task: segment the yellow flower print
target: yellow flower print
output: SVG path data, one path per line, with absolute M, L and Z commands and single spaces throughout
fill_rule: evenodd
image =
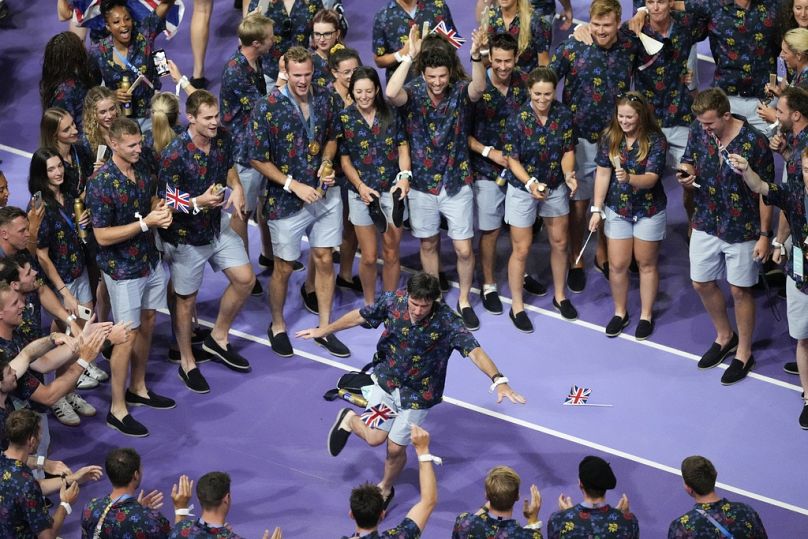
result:
M 484 101 L 489 102 L 491 101 L 492 97 L 490 93 L 487 92 L 482 95 Z
M 574 523 L 570 522 L 565 522 L 564 524 L 563 531 L 566 532 L 570 532 L 575 529 L 575 527 Z
M 594 86 L 598 86 L 602 85 L 602 79 L 599 77 L 595 77 L 593 80 L 593 84 Z
M 239 100 L 242 105 L 249 105 L 250 103 L 250 99 L 246 96 L 244 96 Z
M 360 147 L 363 149 L 367 149 L 369 146 L 369 141 L 367 140 L 362 140 L 360 143 Z
M 347 114 L 343 114 L 340 116 L 340 120 L 343 122 L 348 122 L 348 116 Z
M 385 140 L 385 145 L 390 146 L 392 146 L 394 141 L 392 137 L 387 137 Z
M 618 525 L 615 523 L 609 523 L 608 525 L 608 529 L 610 533 L 616 533 L 618 529 Z
M 294 138 L 294 134 L 290 132 L 286 135 L 286 139 L 288 142 L 292 142 Z
M 384 176 L 386 172 L 386 167 L 382 166 L 380 166 L 379 168 L 378 166 L 378 171 L 379 175 Z

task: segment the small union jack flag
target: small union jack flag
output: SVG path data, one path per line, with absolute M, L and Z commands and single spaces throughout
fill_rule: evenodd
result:
M 371 407 L 363 413 L 360 417 L 367 426 L 371 428 L 378 428 L 385 422 L 397 416 L 397 413 L 389 407 L 383 403 L 380 403 L 379 405 Z
M 585 404 L 589 397 L 591 393 L 591 389 L 575 385 L 571 387 L 569 395 L 566 398 L 564 404 L 571 405 L 581 405 Z
M 177 189 L 172 188 L 170 185 L 166 185 L 166 191 L 165 200 L 168 207 L 184 213 L 189 213 L 191 205 L 189 193 L 185 193 Z
M 459 49 L 466 41 L 466 39 L 460 36 L 455 29 L 449 29 L 444 21 L 440 21 L 434 28 L 432 31 L 437 33 L 445 38 L 454 48 Z

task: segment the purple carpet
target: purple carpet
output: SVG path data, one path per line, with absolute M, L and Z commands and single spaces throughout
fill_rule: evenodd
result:
M 577 486 L 577 462 L 586 454 L 598 454 L 613 463 L 619 486 L 607 497 L 613 503 L 626 492 L 645 537 L 664 537 L 670 521 L 692 506 L 677 473 L 682 458 L 699 453 L 713 460 L 719 472 L 720 494 L 755 506 L 772 538 L 804 537 L 808 528 L 808 468 L 804 465 L 808 436 L 797 424 L 800 405 L 798 379 L 782 372 L 782 363 L 793 360 L 794 344 L 787 334 L 784 301 L 758 293 L 758 318 L 754 347 L 757 367 L 747 380 L 728 389 L 719 383 L 721 369 L 699 373 L 694 362 L 714 339 L 713 328 L 689 282 L 685 219 L 676 182 L 667 178 L 669 230 L 661 258 L 661 288 L 656 309 L 656 331 L 650 342 L 637 342 L 631 337 L 605 339 L 602 328 L 613 313 L 608 284 L 598 272 L 589 271 L 586 292 L 570 297 L 581 314 L 578 323 L 565 322 L 552 310 L 551 297 L 527 298 L 536 333 L 527 336 L 515 331 L 507 317 L 487 315 L 474 297 L 482 325 L 476 336 L 529 403 L 496 405 L 485 377 L 459 356 L 452 362 L 446 388 L 446 403 L 433 409 L 425 425 L 432 435 L 432 452 L 445 460 L 438 469 L 439 504 L 423 537 L 448 538 L 456 514 L 478 508 L 484 501 L 483 476 L 495 464 L 509 464 L 521 474 L 524 484 L 537 483 L 544 497 L 540 518 L 546 521 L 562 493 L 581 499 Z M 228 520 L 243 537 L 259 537 L 265 528 L 283 527 L 284 537 L 319 539 L 353 533 L 346 500 L 353 485 L 380 479 L 384 453 L 353 438 L 338 459 L 327 456 L 326 433 L 340 407 L 321 398 L 346 368 L 363 366 L 372 356 L 378 332 L 355 328 L 340 335 L 353 352 L 349 359 L 336 361 L 313 343 L 294 341 L 298 354 L 289 360 L 276 357 L 265 338 L 270 314 L 264 298 L 251 298 L 236 322 L 233 341 L 254 366 L 251 374 L 238 374 L 212 362 L 201 366 L 213 390 L 202 396 L 188 392 L 178 379 L 176 367 L 165 360 L 170 337 L 168 316 L 161 315 L 148 370 L 151 387 L 178 400 L 176 410 L 135 409 L 133 413 L 152 430 L 148 439 L 129 439 L 104 426 L 109 391 L 104 387 L 83 394 L 100 412 L 75 429 L 52 422 L 53 456 L 73 467 L 102 462 L 106 452 L 114 446 L 134 446 L 144 458 L 144 489 L 158 488 L 167 495 L 180 472 L 197 478 L 209 470 L 226 470 L 233 478 L 233 509 Z M 36 149 L 40 111 L 37 89 L 44 43 L 62 28 L 51 11 L 29 2 L 9 0 L 14 15 L 0 28 L 0 69 L 7 83 L 0 86 L 0 157 L 11 187 L 11 204 L 27 204 L 27 153 Z M 216 4 L 206 72 L 216 93 L 221 66 L 236 46 L 235 29 L 240 16 L 227 1 Z M 349 41 L 370 64 L 370 34 L 373 14 L 385 3 L 381 0 L 345 0 L 351 26 Z M 386 524 L 398 523 L 418 498 L 417 471 L 410 462 L 402 477 Z M 214 320 L 224 276 L 210 273 L 200 294 L 199 317 Z M 187 75 L 192 66 L 188 41 L 189 11 L 179 37 L 162 45 Z M 292 291 L 285 306 L 290 332 L 317 324 Z M 593 388 L 590 402 L 614 405 L 601 408 L 574 408 L 560 405 L 571 384 Z M 462 35 L 469 37 L 473 26 L 472 0 L 448 0 Z M 539 239 L 529 265 L 546 282 L 550 280 L 546 237 Z M 334 304 L 334 317 L 360 305 L 361 299 L 354 293 L 338 290 Z M 508 297 L 505 268 L 510 249 L 507 234 L 499 243 L 498 264 L 502 295 Z M 402 245 L 402 262 L 409 268 L 418 268 L 417 243 L 408 237 Z M 79 503 L 109 492 L 109 483 L 105 480 L 83 487 Z M 61 537 L 80 537 L 76 513 L 68 518 Z M 449 241 L 443 241 L 444 263 L 452 279 L 454 259 Z M 629 312 L 640 312 L 636 279 L 632 284 Z M 576 17 L 585 19 L 587 2 L 575 1 Z M 294 274 L 289 290 L 298 290 L 304 275 Z M 712 67 L 703 61 L 701 81 L 708 81 Z M 257 233 L 253 230 L 253 257 L 257 257 Z M 454 289 L 446 300 L 453 306 L 457 297 Z

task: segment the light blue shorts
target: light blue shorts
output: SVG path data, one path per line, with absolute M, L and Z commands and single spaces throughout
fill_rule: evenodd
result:
M 728 243 L 716 237 L 699 230 L 693 230 L 691 237 L 689 251 L 691 280 L 698 282 L 706 282 L 715 281 L 723 277 L 725 272 L 727 280 L 731 285 L 742 287 L 750 287 L 757 283 L 758 279 L 759 265 L 753 258 L 755 240 L 738 243 Z
M 456 195 L 449 196 L 443 187 L 438 196 L 410 189 L 408 196 L 412 230 L 412 235 L 417 238 L 430 238 L 439 234 L 440 230 L 440 216 L 442 215 L 446 218 L 448 225 L 448 236 L 453 240 L 463 240 L 470 239 L 474 236 L 473 223 L 473 191 L 469 185 L 464 185 Z
M 281 219 L 267 220 L 271 236 L 274 255 L 286 261 L 295 261 L 301 256 L 301 242 L 304 234 L 308 236 L 310 246 L 316 248 L 331 248 L 338 247 L 342 241 L 342 208 L 341 187 L 333 186 L 326 191 L 326 197 L 311 204 L 307 204 L 296 214 Z
M 789 276 L 787 279 L 786 293 L 787 303 L 787 314 L 789 331 L 789 335 L 795 339 L 808 339 L 808 295 L 797 289 L 795 281 Z
M 85 268 L 83 272 L 80 276 L 70 283 L 65 283 L 66 287 L 77 300 L 81 304 L 87 304 L 92 302 L 92 291 L 91 291 L 87 269 Z
M 250 167 L 239 164 L 236 167 L 243 190 L 246 210 L 248 214 L 254 212 L 257 207 L 259 199 L 264 196 L 266 184 L 266 178 L 258 171 Z
M 549 190 L 546 194 L 546 198 L 542 201 L 537 200 L 523 188 L 517 188 L 509 183 L 506 195 L 505 210 L 505 222 L 512 226 L 522 228 L 532 227 L 535 221 L 537 212 L 541 217 L 551 218 L 569 215 L 569 189 L 564 183 L 555 189 Z
M 346 187 L 349 213 L 349 221 L 355 226 L 373 226 L 374 224 L 368 210 L 368 206 L 361 199 L 358 193 L 353 190 Z M 393 199 L 390 192 L 381 192 L 380 202 L 382 210 L 388 220 L 389 226 L 393 227 L 392 220 L 392 215 Z M 397 196 L 401 193 L 397 192 Z
M 597 166 L 595 162 L 599 144 L 590 142 L 584 139 L 579 139 L 575 148 L 575 167 L 577 183 L 577 190 L 572 200 L 591 200 L 594 192 L 594 177 Z
M 607 238 L 617 240 L 622 240 L 634 238 L 645 241 L 660 241 L 664 239 L 666 234 L 666 211 L 662 211 L 651 217 L 640 218 L 636 222 L 623 219 L 609 207 L 605 205 L 604 209 L 605 215 L 604 232 Z
M 400 391 L 397 387 L 392 393 L 388 393 L 376 382 L 371 388 L 369 395 L 367 397 L 368 405 L 367 409 L 382 403 L 394 410 L 397 414 L 394 418 L 379 425 L 378 429 L 388 432 L 388 439 L 397 444 L 403 446 L 409 445 L 411 440 L 411 425 L 415 424 L 420 426 L 424 421 L 428 413 L 427 409 L 401 409 Z
M 129 322 L 131 330 L 137 328 L 141 325 L 141 311 L 166 308 L 166 293 L 167 277 L 162 264 L 158 262 L 146 277 L 123 280 L 115 280 L 102 271 L 103 277 L 108 289 L 113 317 L 116 323 Z
M 492 231 L 500 228 L 505 214 L 505 189 L 498 186 L 495 181 L 483 180 L 478 180 L 473 183 L 473 188 L 477 217 L 478 229 L 482 231 Z

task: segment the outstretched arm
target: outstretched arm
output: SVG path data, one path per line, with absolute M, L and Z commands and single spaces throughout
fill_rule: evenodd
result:
M 481 347 L 477 347 L 469 353 L 469 357 L 475 365 L 495 383 L 495 375 L 501 375 L 493 361 Z M 526 400 L 523 396 L 517 393 L 506 383 L 501 383 L 495 386 L 497 393 L 497 403 L 500 403 L 506 397 L 513 403 L 525 404 Z

